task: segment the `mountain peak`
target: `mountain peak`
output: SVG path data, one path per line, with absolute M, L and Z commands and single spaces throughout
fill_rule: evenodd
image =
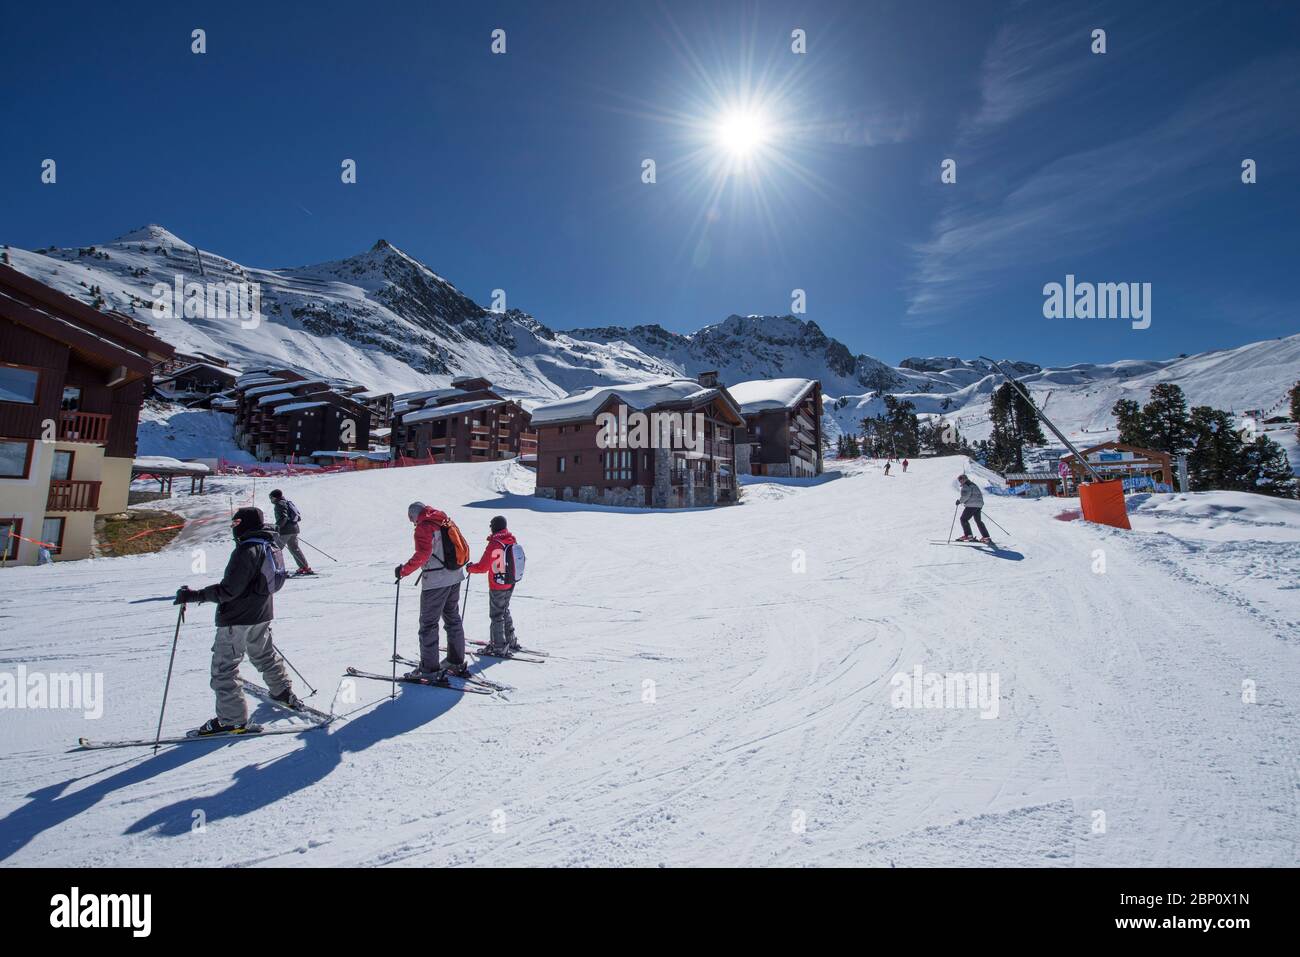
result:
M 177 236 L 162 225 L 151 223 L 130 231 L 112 240 L 112 244 L 142 243 L 166 246 L 179 246 L 187 248 L 193 248 L 191 244 Z

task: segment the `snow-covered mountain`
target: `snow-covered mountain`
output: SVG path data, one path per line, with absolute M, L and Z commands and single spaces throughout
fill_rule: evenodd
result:
M 558 331 L 519 309 L 493 313 L 425 265 L 382 239 L 359 255 L 316 265 L 274 269 L 254 268 L 194 247 L 159 225 L 148 225 L 101 246 L 31 251 L 5 247 L 11 265 L 76 297 L 137 316 L 182 351 L 209 353 L 240 365 L 281 362 L 324 376 L 354 380 L 371 388 L 401 391 L 444 386 L 456 375 L 483 375 L 511 396 L 541 401 L 600 385 L 718 369 L 724 383 L 783 376 L 821 379 L 827 399 L 829 433 L 847 430 L 882 408 L 881 391 L 910 399 L 921 413 L 948 416 L 972 439 L 987 433 L 987 402 L 999 379 L 986 360 L 955 357 L 908 357 L 894 367 L 826 335 L 814 321 L 790 316 L 732 316 L 687 335 L 657 325 L 605 326 Z M 1211 404 L 1224 409 L 1275 408 L 1300 374 L 1300 335 L 1187 357 L 1046 368 L 1032 362 L 1001 360 L 1028 384 L 1058 425 L 1081 436 L 1100 434 L 1112 427 L 1110 409 L 1118 398 L 1145 400 L 1154 383 L 1179 382 L 1192 404 Z M 258 284 L 263 320 L 252 329 L 235 319 L 156 317 L 152 310 L 155 283 L 170 287 L 179 275 L 181 282 Z

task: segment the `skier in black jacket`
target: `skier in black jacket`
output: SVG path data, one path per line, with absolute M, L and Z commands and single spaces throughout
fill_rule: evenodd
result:
M 301 515 L 294 503 L 284 497 L 281 490 L 275 489 L 269 494 L 274 508 L 274 517 L 276 530 L 288 551 L 293 555 L 297 568 L 296 575 L 311 575 L 315 574 L 300 548 L 298 542 Z
M 279 541 L 274 531 L 265 527 L 263 514 L 259 508 L 240 508 L 232 518 L 232 529 L 236 543 L 220 582 L 198 590 L 182 587 L 177 594 L 176 603 L 215 602 L 217 627 L 212 656 L 210 685 L 216 694 L 216 716 L 198 729 L 197 734 L 204 735 L 244 730 L 248 720 L 247 703 L 237 680 L 239 666 L 246 654 L 263 677 L 274 699 L 294 710 L 303 708 L 302 702 L 295 696 L 283 662 L 275 652 L 270 625 L 274 616 L 272 587 L 264 570 L 267 546 L 278 547 Z

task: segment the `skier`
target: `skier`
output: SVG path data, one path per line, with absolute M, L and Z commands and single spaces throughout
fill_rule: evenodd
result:
M 398 581 L 416 570 L 422 568 L 422 587 L 419 626 L 420 666 L 405 675 L 409 678 L 437 678 L 444 672 L 462 677 L 468 674 L 465 652 L 465 637 L 459 604 L 464 563 L 454 554 L 446 554 L 446 542 L 451 542 L 454 553 L 456 540 L 463 546 L 463 539 L 455 525 L 445 513 L 417 501 L 408 506 L 408 517 L 414 525 L 414 553 L 406 563 L 395 568 Z M 440 661 L 438 625 L 440 617 L 447 633 L 448 657 Z M 466 546 L 463 557 L 469 558 Z
M 285 498 L 281 490 L 275 489 L 269 494 L 274 507 L 275 527 L 284 544 L 294 558 L 297 568 L 295 575 L 315 575 L 314 571 L 310 566 L 298 544 L 301 514 L 293 502 Z
M 909 463 L 908 459 L 902 459 L 902 470 L 905 474 L 908 471 Z
M 520 651 L 509 606 L 515 585 L 516 565 L 513 553 L 517 540 L 508 529 L 505 517 L 496 515 L 490 522 L 490 535 L 481 558 L 466 569 L 471 574 L 489 574 L 490 639 L 485 650 L 488 654 L 503 655 Z
M 891 465 L 891 461 L 887 460 L 884 470 L 884 474 L 889 477 Z
M 988 544 L 992 543 L 981 517 L 983 502 L 982 491 L 963 473 L 958 478 L 960 489 L 959 500 L 954 504 L 965 507 L 960 518 L 964 534 L 955 541 L 975 541 L 970 525 L 972 517 L 978 527 L 981 534 L 979 541 Z
M 246 653 L 264 679 L 273 699 L 295 711 L 304 706 L 294 693 L 283 663 L 275 651 L 272 636 L 274 577 L 277 572 L 283 577 L 282 557 L 277 565 L 273 550 L 280 546 L 275 532 L 267 527 L 261 509 L 247 506 L 234 512 L 231 525 L 236 544 L 220 582 L 198 590 L 183 587 L 177 591 L 176 603 L 216 602 L 216 630 L 212 653 L 210 686 L 215 693 L 217 715 L 194 732 L 199 736 L 244 731 L 248 720 L 247 702 L 236 678 Z

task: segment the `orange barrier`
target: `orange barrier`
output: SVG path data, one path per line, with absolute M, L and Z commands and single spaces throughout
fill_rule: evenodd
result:
M 1131 529 L 1127 514 L 1122 480 L 1116 479 L 1107 481 L 1081 484 L 1078 489 L 1084 520 L 1123 529 Z

